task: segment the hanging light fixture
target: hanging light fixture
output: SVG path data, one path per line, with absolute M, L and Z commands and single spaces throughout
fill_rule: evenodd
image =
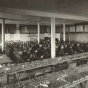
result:
M 16 26 L 17 31 L 18 30 L 19 30 L 20 25 L 18 23 Z

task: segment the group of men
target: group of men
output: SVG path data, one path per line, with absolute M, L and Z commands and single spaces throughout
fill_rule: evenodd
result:
M 44 39 L 40 40 L 40 41 L 39 45 L 37 41 L 33 41 L 21 42 L 23 41 L 13 42 L 14 41 L 6 42 L 5 45 L 5 51 L 8 57 L 9 56 L 13 61 L 14 62 L 24 62 L 31 61 L 40 60 L 44 59 L 51 58 L 51 41 L 49 37 L 48 39 Z M 87 52 L 88 50 L 88 44 L 86 43 L 81 43 L 68 41 L 64 42 L 65 41 L 59 41 L 57 38 L 55 42 L 56 44 L 56 57 L 67 55 L 75 54 L 76 53 Z M 20 54 L 17 52 L 21 51 L 22 53 Z

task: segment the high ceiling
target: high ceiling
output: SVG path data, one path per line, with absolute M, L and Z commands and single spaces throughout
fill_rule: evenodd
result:
M 88 9 L 88 0 L 0 0 L 0 7 L 1 8 L 0 11 L 1 13 L 0 14 L 4 14 L 5 16 L 3 17 L 3 15 L 0 16 L 0 18 L 4 18 L 7 19 L 7 23 L 10 23 L 10 21 L 12 21 L 12 20 L 14 21 L 15 20 L 18 20 L 14 22 L 20 21 L 18 23 L 21 23 L 21 20 L 26 20 L 32 22 L 50 23 L 50 19 L 49 16 L 48 17 L 46 16 L 46 17 L 41 17 L 40 15 L 39 16 L 37 15 L 35 16 L 35 13 L 34 16 L 30 16 L 30 14 L 25 12 L 25 14 L 20 14 L 20 10 L 27 10 L 27 12 L 28 12 L 30 9 L 31 11 L 37 11 L 38 12 L 52 13 L 55 14 L 59 16 L 59 14 L 64 14 L 64 15 L 62 15 L 62 17 L 60 18 L 58 17 L 58 19 L 56 19 L 56 23 L 58 24 L 59 22 L 60 24 L 63 23 L 64 20 L 65 20 L 65 23 L 68 23 L 69 24 L 71 23 L 72 24 L 72 23 L 80 23 L 80 22 L 83 22 L 88 20 L 85 20 L 87 18 L 88 19 L 88 10 L 87 10 Z M 19 10 L 19 13 L 15 13 L 15 12 L 13 14 L 11 10 L 9 10 L 7 11 L 7 9 L 6 8 L 12 8 L 12 9 L 21 9 Z M 70 20 L 64 18 L 64 15 L 68 15 L 69 18 L 71 18 L 72 17 L 72 19 Z M 74 17 L 72 17 L 72 16 L 77 16 L 77 18 L 79 18 L 79 19 L 76 20 L 76 19 L 73 19 Z M 80 20 L 80 17 L 86 18 L 84 20 Z M 18 16 L 18 15 L 21 15 L 22 17 Z M 15 15 L 15 16 L 11 16 L 11 15 Z M 5 9 L 2 8 L 3 6 Z M 9 19 L 9 22 L 8 22 Z M 15 11 L 13 10 L 13 11 Z M 10 14 L 8 15 L 8 14 Z M 70 16 L 71 15 L 71 17 Z M 17 16 L 16 16 L 17 15 Z M 43 15 L 44 16 L 44 15 Z M 17 18 L 18 17 L 18 18 Z M 63 19 L 62 19 L 63 18 Z

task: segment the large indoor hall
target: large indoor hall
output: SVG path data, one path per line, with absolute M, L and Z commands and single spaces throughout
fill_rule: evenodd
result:
M 88 1 L 86 0 L 0 0 L 0 88 L 88 88 Z

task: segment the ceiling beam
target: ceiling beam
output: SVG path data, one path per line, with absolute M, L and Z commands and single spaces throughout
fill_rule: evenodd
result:
M 18 24 L 27 25 L 31 24 L 29 25 L 36 25 L 38 23 L 34 22 L 26 21 L 22 21 L 10 20 L 5 20 L 5 24 Z M 1 21 L 0 20 L 0 22 L 1 22 Z
M 29 25 L 37 25 L 38 22 L 25 21 L 17 20 L 5 20 L 5 24 L 16 24 Z M 49 22 L 40 22 L 40 24 L 44 25 L 42 24 L 46 25 L 45 24 L 49 25 L 51 23 Z M 0 25 L 2 23 L 2 19 L 0 19 Z
M 18 14 L 23 15 L 28 15 L 35 16 L 46 17 L 50 17 L 51 18 L 52 17 L 66 19 L 70 19 L 84 21 L 88 21 L 88 18 L 86 17 L 78 16 L 72 15 L 62 14 L 52 13 L 46 12 L 34 11 L 30 10 L 16 9 L 10 8 L 0 7 L 0 12 L 11 14 L 16 14 L 20 15 Z
M 16 24 L 29 25 L 37 25 L 38 22 L 25 21 L 17 20 L 5 20 L 5 24 Z M 39 22 L 40 24 L 45 25 L 51 25 L 50 22 Z M 57 25 L 64 24 L 62 22 L 58 22 L 54 23 Z M 1 18 L 0 20 L 0 24 L 2 22 Z M 65 23 L 68 24 L 73 24 L 71 23 Z
M 0 18 L 3 19 L 3 18 L 6 19 L 18 20 L 29 21 L 35 21 L 33 22 L 37 21 L 35 20 L 40 21 L 40 18 L 38 17 L 34 17 L 23 15 L 14 14 L 4 13 L 0 12 Z M 33 18 L 35 19 L 32 19 Z

